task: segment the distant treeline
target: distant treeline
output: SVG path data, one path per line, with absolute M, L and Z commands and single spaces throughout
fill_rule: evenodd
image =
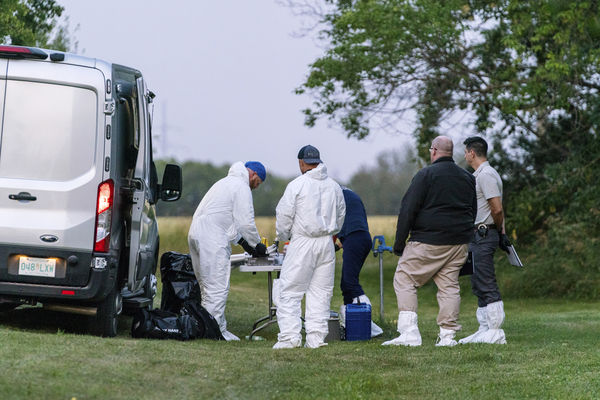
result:
M 338 182 L 349 187 L 361 196 L 369 215 L 393 215 L 398 213 L 401 199 L 418 168 L 414 153 L 408 149 L 403 152 L 397 151 L 387 151 L 380 154 L 374 165 L 364 167 L 354 174 L 348 182 Z M 158 202 L 157 211 L 159 216 L 191 216 L 205 194 L 214 183 L 227 175 L 230 165 L 216 166 L 210 163 L 188 161 L 181 164 L 183 176 L 183 193 L 181 199 L 175 202 Z M 295 177 L 283 177 L 275 175 L 268 171 L 268 176 L 265 182 L 257 189 L 253 191 L 254 208 L 256 216 L 275 216 L 275 209 L 287 185 Z M 163 165 L 170 161 L 158 160 L 156 162 L 159 173 L 163 171 Z

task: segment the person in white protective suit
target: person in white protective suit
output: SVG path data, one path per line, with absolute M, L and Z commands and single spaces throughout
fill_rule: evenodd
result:
M 259 186 L 266 178 L 266 170 L 260 162 L 250 161 L 245 164 L 241 162 L 234 163 L 230 168 L 227 176 L 216 182 L 205 195 L 195 211 L 188 236 L 189 249 L 195 274 L 200 286 L 202 298 L 202 305 L 218 322 L 222 335 L 227 340 L 240 340 L 237 336 L 228 331 L 225 316 L 225 306 L 229 290 L 231 243 L 238 243 L 251 255 L 266 256 L 266 247 L 262 243 L 255 224 L 253 203 L 251 191 Z
M 324 340 L 328 332 L 328 321 L 330 314 L 330 305 L 334 284 L 335 253 L 332 236 L 341 229 L 345 215 L 345 204 L 341 188 L 334 180 L 328 177 L 326 167 L 321 161 L 319 151 L 310 144 L 301 148 L 298 155 L 300 171 L 302 175 L 290 182 L 276 208 L 276 228 L 278 240 L 284 242 L 290 240 L 282 266 L 279 284 L 279 297 L 277 301 L 277 319 L 279 327 L 278 341 L 272 348 L 277 349 L 300 347 L 302 340 L 301 301 L 306 293 L 305 327 L 306 335 L 305 347 L 316 348 L 326 345 Z

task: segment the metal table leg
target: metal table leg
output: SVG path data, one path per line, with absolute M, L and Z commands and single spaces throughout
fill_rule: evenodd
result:
M 257 320 L 255 322 L 253 325 L 252 331 L 249 336 L 249 338 L 251 341 L 254 334 L 272 324 L 277 322 L 276 317 L 276 312 L 277 308 L 273 304 L 272 274 L 272 272 L 268 270 L 268 297 L 269 311 L 268 315 Z M 266 322 L 259 326 L 258 325 L 265 320 Z

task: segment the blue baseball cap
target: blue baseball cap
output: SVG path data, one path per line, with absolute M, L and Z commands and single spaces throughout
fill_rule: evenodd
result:
M 298 159 L 303 161 L 308 164 L 315 164 L 322 163 L 320 156 L 319 150 L 315 147 L 311 145 L 306 145 L 300 149 L 298 155 Z
M 249 161 L 245 163 L 245 166 L 253 171 L 260 177 L 263 182 L 266 180 L 266 170 L 263 164 L 257 161 Z

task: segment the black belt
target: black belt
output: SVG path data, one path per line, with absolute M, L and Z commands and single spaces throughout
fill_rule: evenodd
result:
M 474 226 L 473 229 L 476 230 L 480 227 L 483 226 L 487 227 L 488 229 L 492 229 L 497 230 L 497 226 L 494 224 L 478 224 Z

